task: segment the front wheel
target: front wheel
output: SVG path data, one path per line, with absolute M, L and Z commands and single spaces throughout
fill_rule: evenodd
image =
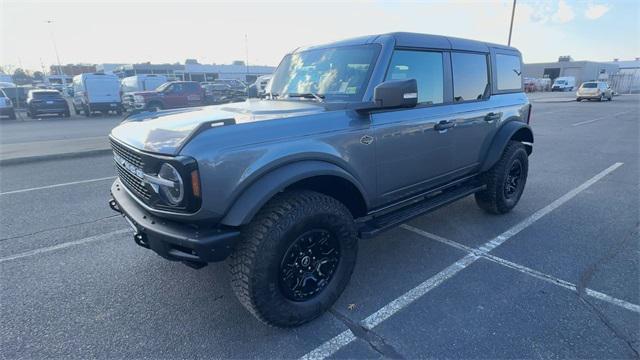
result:
M 344 290 L 351 276 L 355 264 L 357 252 L 357 240 L 356 229 L 352 216 L 347 208 L 335 199 L 316 192 L 300 190 L 283 193 L 270 200 L 242 232 L 243 237 L 229 261 L 232 288 L 242 305 L 261 321 L 272 326 L 285 327 L 298 326 L 319 316 L 333 304 Z
M 510 141 L 507 146 L 500 160 L 488 171 L 481 176 L 482 180 L 486 186 L 486 189 L 475 194 L 475 200 L 479 207 L 490 213 L 497 214 L 501 214 L 509 212 L 516 206 L 524 190 L 527 178 L 528 170 L 528 155 L 523 144 L 516 141 Z

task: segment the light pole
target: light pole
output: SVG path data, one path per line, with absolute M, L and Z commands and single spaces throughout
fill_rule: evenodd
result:
M 508 40 L 508 46 L 510 46 L 511 42 L 512 33 L 514 18 L 515 11 L 516 5 L 516 0 L 513 0 L 513 4 L 511 17 L 509 33 Z
M 58 66 L 58 72 L 61 77 L 62 83 L 62 89 L 63 93 L 66 92 L 66 87 L 65 89 L 66 81 L 64 74 L 63 74 L 60 60 L 56 43 L 53 29 L 53 25 L 54 21 L 52 20 L 46 20 L 46 23 L 51 25 L 50 29 L 50 33 L 55 53 Z

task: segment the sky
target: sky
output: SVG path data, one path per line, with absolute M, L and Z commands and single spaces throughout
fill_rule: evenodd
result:
M 512 0 L 474 1 L 283 1 L 168 1 L 164 0 L 56 1 L 0 0 L 0 65 L 12 68 L 20 67 L 34 71 L 57 63 L 54 47 L 56 43 L 61 63 L 184 63 L 185 59 L 195 59 L 204 64 L 222 64 L 245 59 L 248 51 L 248 63 L 258 65 L 277 65 L 284 54 L 300 46 L 325 43 L 355 36 L 400 31 L 405 31 L 453 36 L 503 44 L 507 42 Z M 614 58 L 630 60 L 640 56 L 640 0 L 518 0 L 511 43 L 522 52 L 525 63 L 555 61 L 560 55 L 570 55 L 576 60 L 610 61 Z

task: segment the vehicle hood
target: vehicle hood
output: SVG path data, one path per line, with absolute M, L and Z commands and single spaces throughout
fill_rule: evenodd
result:
M 244 102 L 194 108 L 179 109 L 154 112 L 143 112 L 129 116 L 125 121 L 111 131 L 111 137 L 137 149 L 161 154 L 176 155 L 180 149 L 195 134 L 201 131 L 215 131 L 218 126 L 235 126 L 247 123 L 270 120 L 317 113 L 325 111 L 325 107 L 318 103 L 310 101 L 292 100 L 293 101 L 251 99 Z

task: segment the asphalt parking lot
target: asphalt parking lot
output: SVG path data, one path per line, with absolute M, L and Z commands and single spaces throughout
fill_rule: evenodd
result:
M 112 212 L 106 203 L 114 172 L 110 155 L 42 161 L 0 167 L 0 306 L 0 357 L 7 358 L 397 358 L 640 358 L 640 250 L 639 221 L 640 95 L 618 96 L 611 102 L 535 102 L 531 122 L 536 137 L 526 190 L 518 207 L 506 216 L 492 216 L 481 211 L 470 197 L 412 221 L 375 238 L 361 241 L 358 263 L 349 286 L 330 312 L 306 326 L 288 330 L 270 328 L 258 322 L 238 303 L 229 286 L 225 263 L 214 264 L 198 271 L 166 260 L 134 244 L 127 222 Z M 7 124 L 0 128 L 3 141 L 17 138 Z M 103 136 L 106 128 L 86 130 L 93 136 Z M 48 132 L 64 138 L 65 132 L 58 127 Z

